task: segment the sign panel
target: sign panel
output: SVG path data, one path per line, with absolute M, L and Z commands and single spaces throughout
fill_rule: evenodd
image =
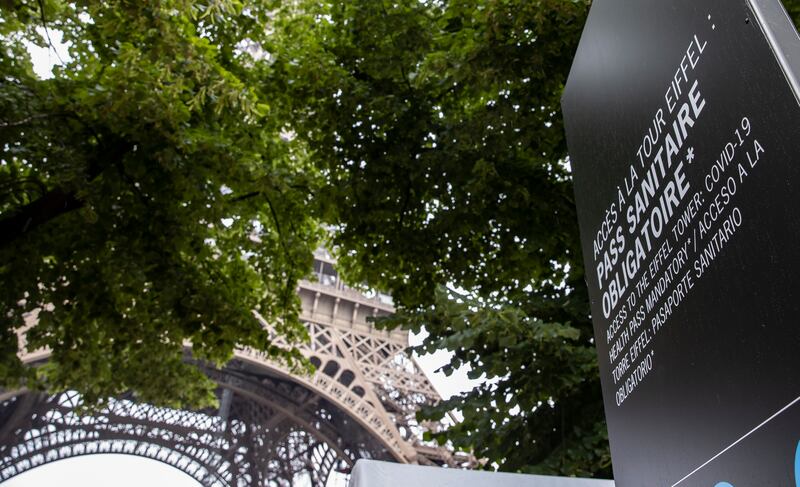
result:
M 800 486 L 800 325 L 800 111 L 792 66 L 800 51 L 797 33 L 777 0 L 594 0 L 562 102 L 567 133 L 615 474 L 617 487 L 689 487 Z

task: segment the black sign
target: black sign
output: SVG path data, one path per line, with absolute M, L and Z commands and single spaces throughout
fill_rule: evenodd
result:
M 800 53 L 800 38 L 777 0 L 594 0 L 562 102 L 564 111 L 612 452 L 617 486 L 800 487 L 800 384 L 800 111 L 793 68 Z

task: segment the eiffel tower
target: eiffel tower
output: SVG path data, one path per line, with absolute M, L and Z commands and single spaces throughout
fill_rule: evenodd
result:
M 205 372 L 218 384 L 219 409 L 194 411 L 163 408 L 135 402 L 131 396 L 111 399 L 103 410 L 90 416 L 75 414 L 82 398 L 74 391 L 53 395 L 23 391 L 0 393 L 0 482 L 52 461 L 88 454 L 121 453 L 151 458 L 178 468 L 205 486 L 325 486 L 333 472 L 347 473 L 358 458 L 433 465 L 468 466 L 474 461 L 469 457 L 423 441 L 423 431 L 440 427 L 436 424 L 418 424 L 414 415 L 421 405 L 435 403 L 441 399 L 413 358 L 407 354 L 408 332 L 399 330 L 385 331 L 375 329 L 367 318 L 393 313 L 391 297 L 378 293 L 368 295 L 345 286 L 338 277 L 331 256 L 321 249 L 315 256 L 315 280 L 300 282 L 298 291 L 302 302 L 301 317 L 312 339 L 300 350 L 317 367 L 314 375 L 298 376 L 253 350 L 238 349 L 233 360 L 222 369 L 206 368 Z M 47 360 L 48 351 L 22 352 L 25 363 L 33 364 Z

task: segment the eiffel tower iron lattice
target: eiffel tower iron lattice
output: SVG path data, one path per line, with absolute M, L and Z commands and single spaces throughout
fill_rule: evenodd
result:
M 433 403 L 441 399 L 412 357 L 405 353 L 409 335 L 402 330 L 387 331 L 375 330 L 367 318 L 394 312 L 390 297 L 377 293 L 370 296 L 344 286 L 338 278 L 331 258 L 323 251 L 316 252 L 314 281 L 301 281 L 298 291 L 302 302 L 301 319 L 306 325 L 312 340 L 300 349 L 317 368 L 312 376 L 299 376 L 252 350 L 238 349 L 233 360 L 221 370 L 206 367 L 205 371 L 218 385 L 219 409 L 191 411 L 157 407 L 135 402 L 130 396 L 111 399 L 103 410 L 86 416 L 75 413 L 82 399 L 76 391 L 52 395 L 22 391 L 0 393 L 0 482 L 47 463 L 65 458 L 98 453 L 122 453 L 150 458 L 178 468 L 205 486 L 289 486 L 301 483 L 323 487 L 332 472 L 347 472 L 357 459 L 364 458 L 455 467 L 475 465 L 473 458 L 421 440 L 424 430 L 441 427 L 437 424 L 418 425 L 414 415 L 421 405 Z M 48 351 L 25 352 L 22 359 L 31 364 L 47 360 Z

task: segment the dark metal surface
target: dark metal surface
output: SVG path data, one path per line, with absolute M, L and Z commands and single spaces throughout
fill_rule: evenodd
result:
M 575 186 L 575 192 L 616 481 L 619 487 L 658 486 L 800 486 L 795 469 L 800 469 L 800 334 L 796 325 L 800 311 L 800 259 L 796 250 L 800 229 L 796 195 L 800 194 L 800 106 L 795 92 L 800 59 L 800 39 L 778 0 L 596 0 L 593 4 L 562 101 Z M 599 235 L 605 220 L 621 251 L 617 260 L 609 251 L 614 240 Z M 654 133 L 653 152 L 640 158 L 648 133 Z M 634 200 L 644 194 L 649 171 L 655 195 Z M 689 122 L 678 121 L 684 103 Z M 616 274 L 618 295 L 615 301 L 611 287 Z M 669 275 L 664 268 L 674 262 L 676 271 Z M 663 219 L 663 233 L 651 231 Z M 667 193 L 668 180 L 674 183 L 672 197 Z M 696 106 L 688 98 L 693 84 Z M 660 165 L 655 153 L 664 148 Z

